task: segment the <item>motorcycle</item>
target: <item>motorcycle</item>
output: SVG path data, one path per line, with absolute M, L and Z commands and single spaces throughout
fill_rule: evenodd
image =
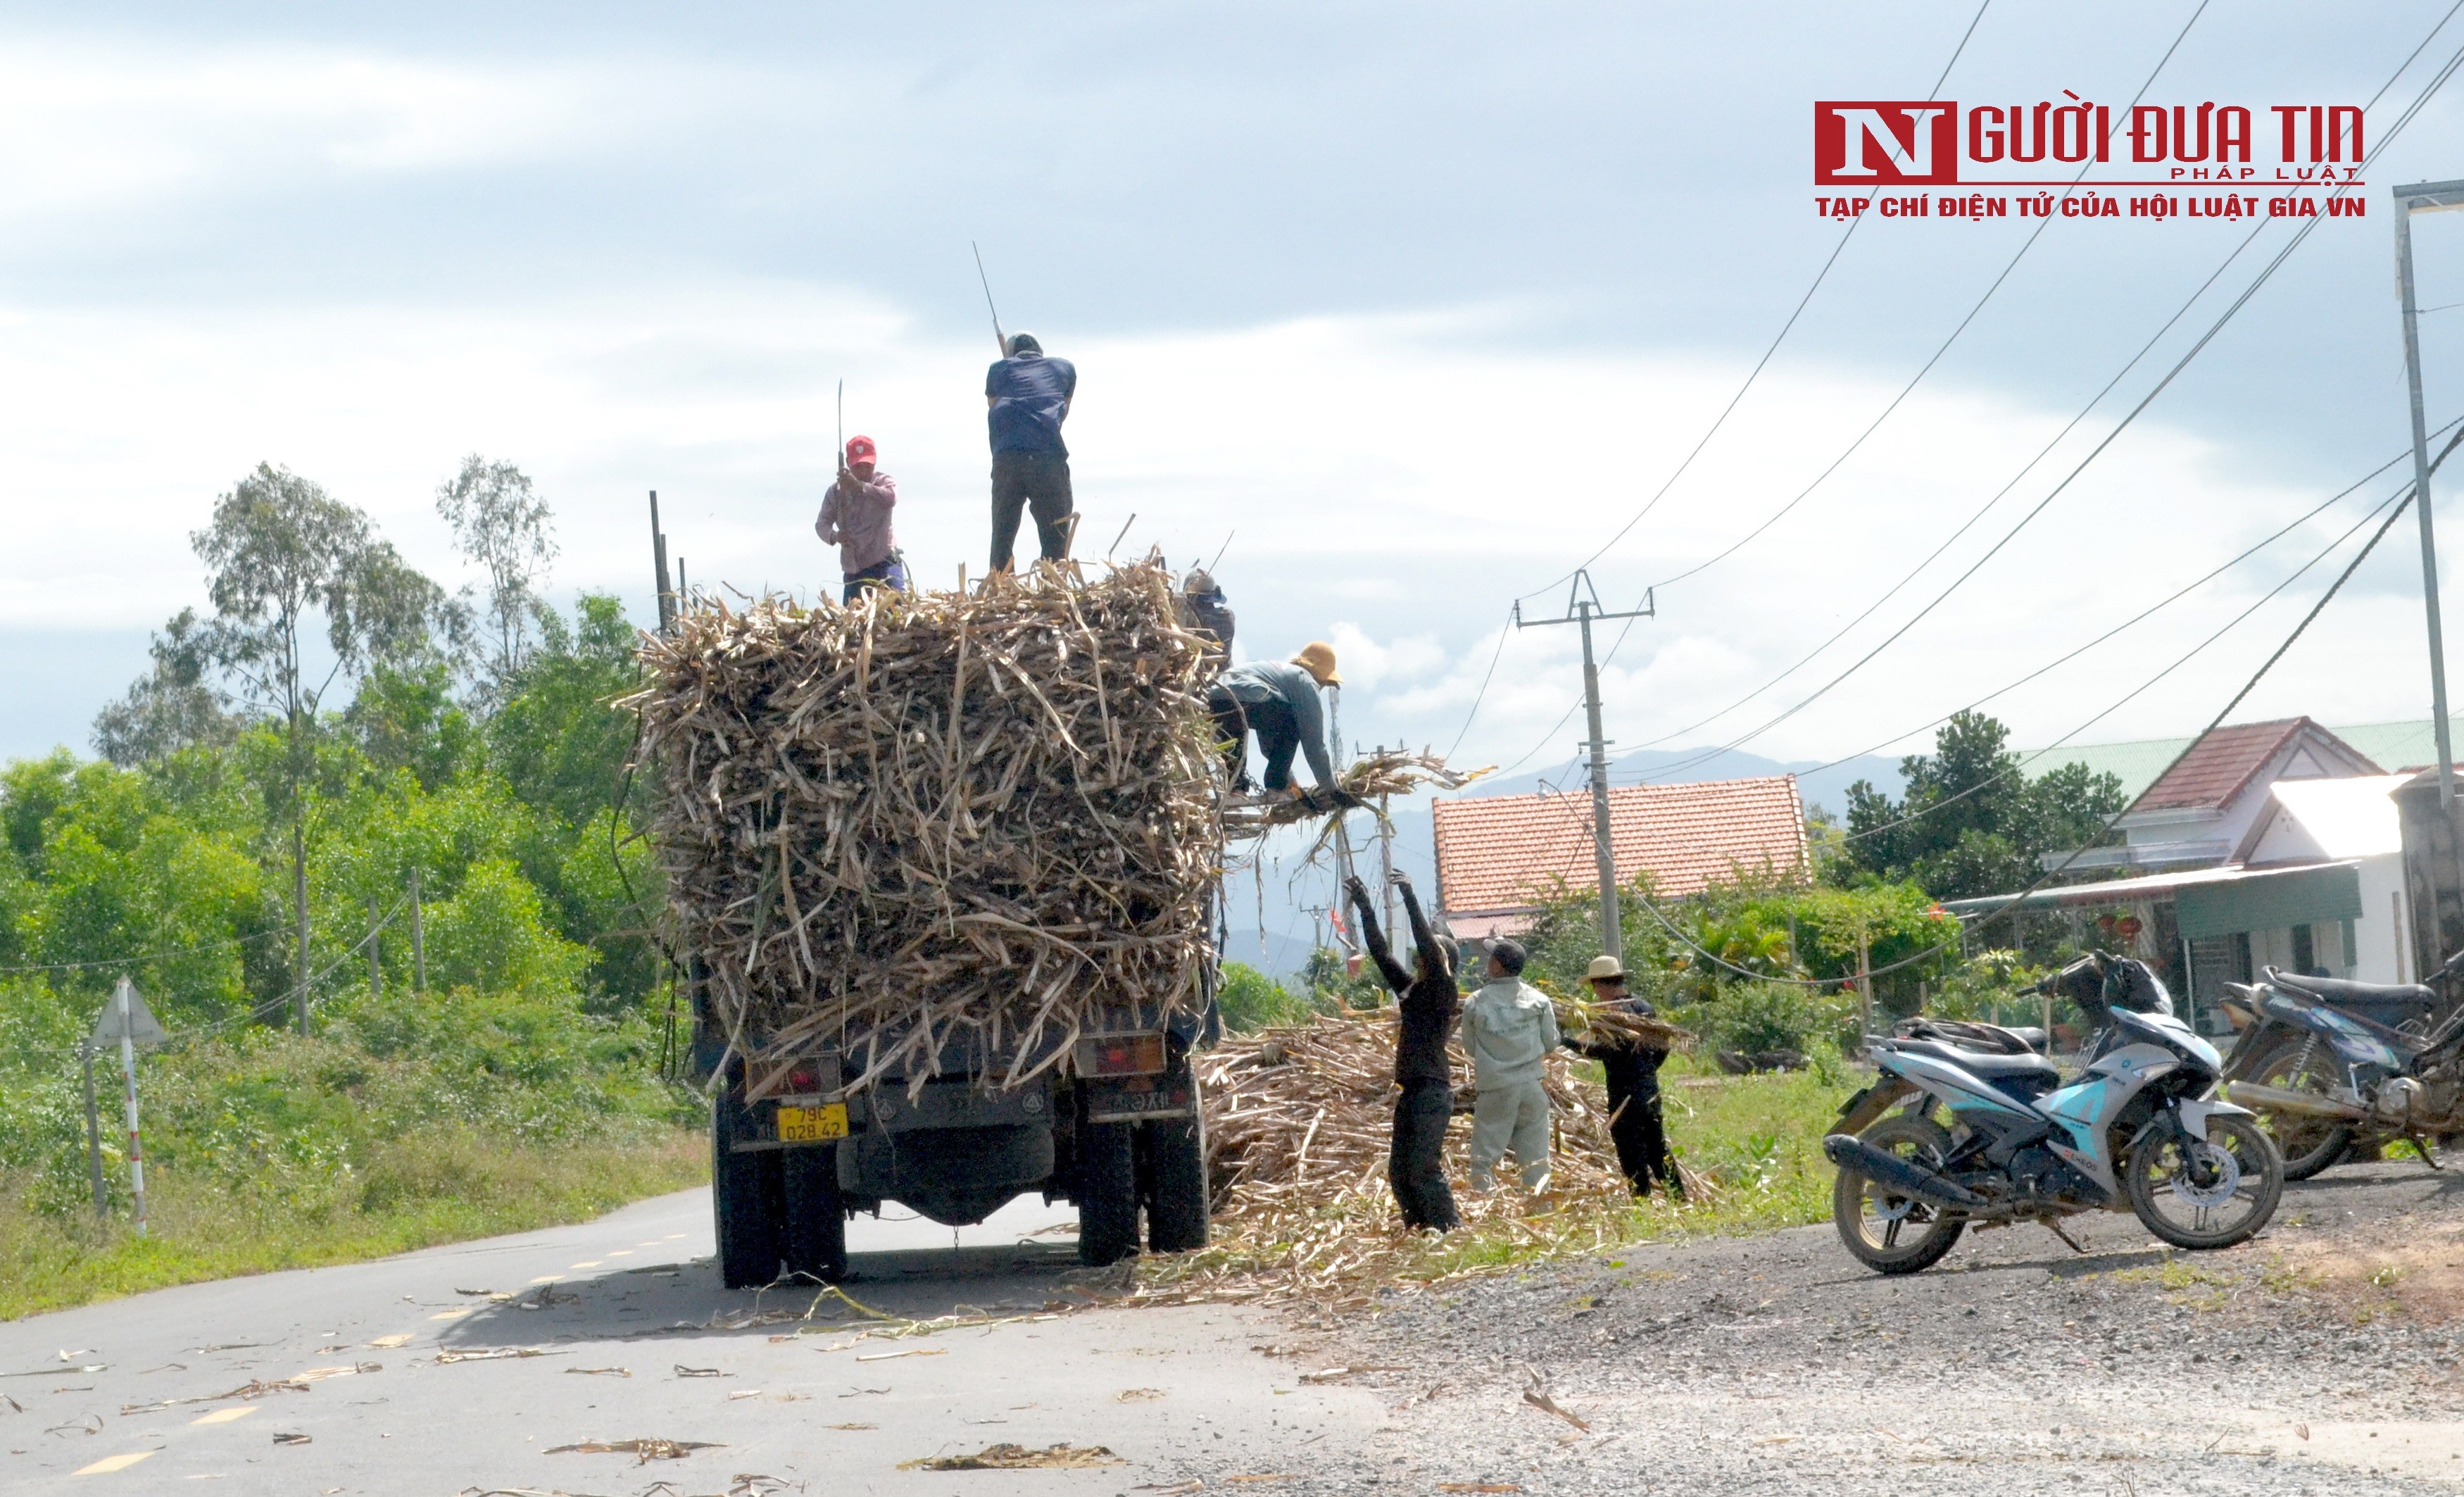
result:
M 2431 987 L 2416 984 L 2383 985 L 2304 976 L 2267 966 L 2258 984 L 2230 984 L 2226 1007 L 2242 1028 L 2226 1067 L 2226 1097 L 2255 1110 L 2284 1155 L 2287 1178 L 2309 1179 L 2350 1155 L 2398 1138 L 2409 1140 L 2432 1169 L 2443 1168 L 2431 1148 L 2431 1137 L 2464 1131 L 2464 1006 L 2437 1019 L 2441 999 Z M 2443 965 L 2436 979 L 2445 983 L 2464 971 L 2464 952 Z
M 1852 1256 L 1884 1275 L 1920 1271 L 1940 1260 L 1966 1231 L 2036 1221 L 2080 1251 L 2059 1221 L 2093 1210 L 2130 1211 L 2162 1241 L 2192 1250 L 2226 1247 L 2250 1239 L 2270 1221 L 2283 1191 L 2284 1161 L 2250 1110 L 2211 1096 L 2224 1067 L 2219 1052 L 2177 1019 L 2162 980 L 2139 960 L 2096 953 L 2066 965 L 2039 988 L 2070 997 L 2098 1026 L 2078 1077 L 2065 1086 L 2054 1063 L 2034 1050 L 2034 1034 L 2010 1030 L 1991 1047 L 1917 1033 L 1867 1040 L 1881 1077 L 1849 1099 L 1823 1148 L 1838 1169 L 1834 1195 L 1834 1222 Z M 1947 1111 L 1948 1128 L 1934 1119 L 1936 1107 Z

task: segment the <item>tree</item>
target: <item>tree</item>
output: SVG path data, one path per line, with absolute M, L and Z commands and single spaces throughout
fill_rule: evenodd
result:
M 2032 782 L 2007 744 L 2008 729 L 1991 715 L 1964 711 L 1953 715 L 1938 733 L 1933 756 L 1909 756 L 1901 762 L 1907 789 L 1897 802 L 1861 779 L 1850 787 L 1847 838 L 1836 870 L 1844 881 L 1912 879 L 1937 899 L 1977 897 L 2024 889 L 2038 877 L 2042 854 L 2078 848 L 2098 838 L 2127 801 L 2118 777 L 2071 764 Z
M 134 681 L 122 700 L 104 706 L 95 721 L 92 739 L 99 754 L 123 768 L 160 760 L 191 746 L 228 744 L 236 737 L 241 721 L 226 710 L 220 693 L 205 680 L 213 661 L 194 608 L 185 608 L 154 635 L 148 649 L 154 663 L 150 673 Z
M 337 677 L 360 678 L 373 664 L 412 662 L 432 649 L 430 627 L 446 610 L 442 589 L 404 562 L 389 543 L 376 539 L 364 515 L 287 470 L 262 463 L 217 501 L 209 526 L 191 535 L 192 547 L 209 570 L 209 592 L 217 615 L 198 637 L 205 655 L 238 683 L 243 696 L 278 722 L 285 747 L 275 788 L 276 810 L 290 823 L 297 941 L 296 1018 L 305 1032 L 309 978 L 309 919 L 303 789 L 313 772 L 318 706 Z M 314 624 L 322 616 L 322 642 L 333 659 L 319 676 L 308 655 Z
M 531 652 L 530 627 L 546 610 L 539 591 L 559 550 L 551 535 L 551 509 L 534 492 L 532 481 L 511 463 L 492 462 L 474 452 L 466 457 L 457 475 L 438 487 L 436 512 L 452 528 L 460 553 L 488 572 L 488 591 L 484 611 L 491 650 L 486 666 L 491 693 L 502 692 L 527 662 Z

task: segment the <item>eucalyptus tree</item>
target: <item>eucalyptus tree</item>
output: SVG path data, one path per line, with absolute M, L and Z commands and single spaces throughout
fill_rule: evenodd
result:
M 210 523 L 191 536 L 192 548 L 206 566 L 214 617 L 194 633 L 202 657 L 220 669 L 239 698 L 279 729 L 285 750 L 268 801 L 276 817 L 288 822 L 297 948 L 294 1007 L 297 1025 L 306 1031 L 310 975 L 305 804 L 319 706 L 337 680 L 358 680 L 374 665 L 417 659 L 460 630 L 444 592 L 375 535 L 366 516 L 289 470 L 262 463 L 216 501 Z
M 476 453 L 467 455 L 457 474 L 437 488 L 436 511 L 452 530 L 462 555 L 488 574 L 487 597 L 479 612 L 487 637 L 486 697 L 501 697 L 534 651 L 533 630 L 541 625 L 547 607 L 540 594 L 558 549 L 552 534 L 550 507 L 536 493 L 532 480 L 510 462 L 493 462 Z

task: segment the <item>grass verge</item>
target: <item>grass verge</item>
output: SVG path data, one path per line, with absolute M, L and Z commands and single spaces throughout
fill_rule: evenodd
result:
M 344 1189 L 313 1202 L 279 1202 L 232 1192 L 223 1182 L 172 1170 L 148 1169 L 150 1236 L 137 1237 L 123 1210 L 101 1222 L 89 1214 L 38 1210 L 26 1199 L 36 1183 L 31 1171 L 0 1175 L 0 1321 L 196 1281 L 359 1261 L 446 1243 L 584 1221 L 629 1201 L 705 1182 L 708 1146 L 700 1135 L 675 1129 L 671 1136 L 618 1145 L 510 1144 L 460 1129 L 403 1134 L 371 1148 Z

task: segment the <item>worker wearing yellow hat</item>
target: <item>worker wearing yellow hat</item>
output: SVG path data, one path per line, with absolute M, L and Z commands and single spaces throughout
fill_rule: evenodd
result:
M 1253 788 L 1246 773 L 1246 737 L 1254 732 L 1264 762 L 1264 788 L 1268 792 L 1303 793 L 1289 782 L 1294 753 L 1305 753 L 1318 794 L 1336 794 L 1320 690 L 1342 685 L 1331 646 L 1312 641 L 1287 662 L 1255 662 L 1224 671 L 1210 691 L 1209 705 L 1221 737 L 1234 790 L 1246 794 Z

